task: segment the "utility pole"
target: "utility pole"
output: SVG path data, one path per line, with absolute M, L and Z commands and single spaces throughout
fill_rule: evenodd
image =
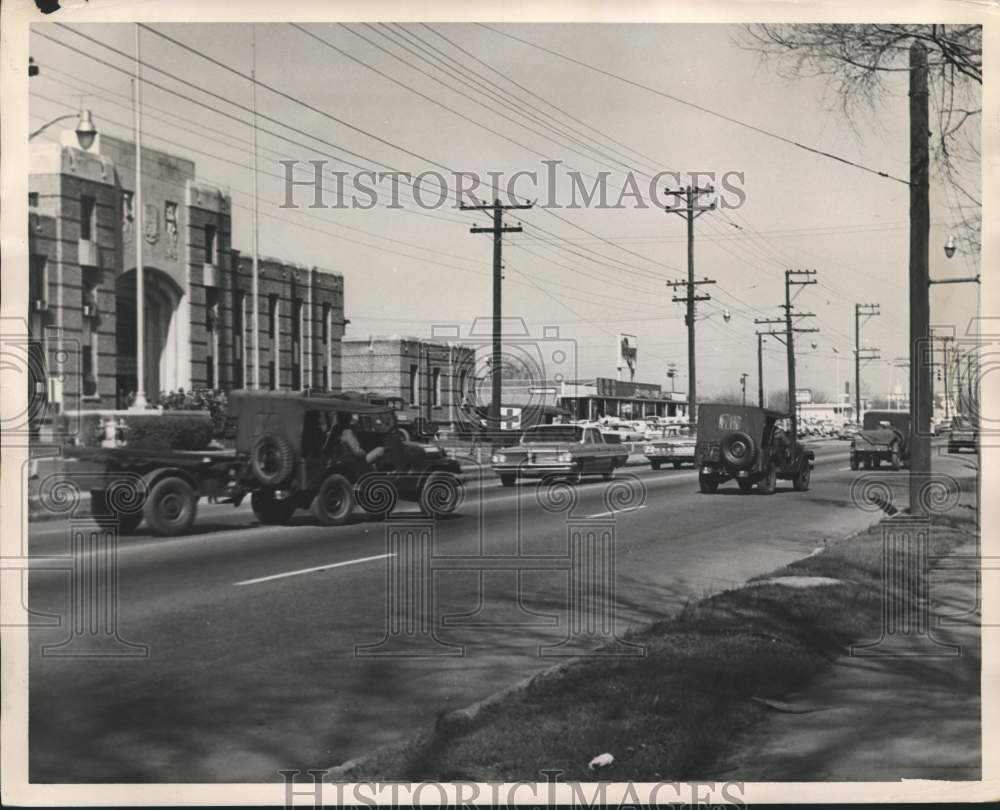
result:
M 803 286 L 817 284 L 816 280 L 812 276 L 816 274 L 816 270 L 785 270 L 785 302 L 786 344 L 788 375 L 789 399 L 791 406 L 791 434 L 794 441 L 797 437 L 798 415 L 798 406 L 796 392 L 794 342 L 794 332 L 819 332 L 817 328 L 794 328 L 793 323 L 792 301 L 791 290 L 792 286 Z M 796 313 L 794 317 L 815 317 L 814 313 Z
M 742 404 L 746 406 L 746 383 L 748 375 L 746 372 L 742 373 L 740 378 L 742 393 Z
M 909 256 L 910 342 L 910 406 L 911 428 L 910 459 L 910 511 L 914 516 L 922 513 L 920 492 L 930 473 L 930 425 L 931 417 L 930 370 L 924 354 L 930 334 L 929 278 L 929 237 L 930 219 L 929 196 L 929 122 L 928 69 L 926 48 L 920 40 L 914 40 L 910 47 L 909 59 L 910 171 L 910 251 Z
M 873 316 L 880 315 L 880 304 L 866 304 L 856 303 L 855 309 L 855 418 L 857 422 L 861 423 L 860 373 L 862 360 L 867 361 L 879 359 L 878 349 L 872 349 L 866 353 L 862 353 L 860 334 L 862 323 L 861 319 L 864 315 L 866 320 Z
M 766 333 L 760 332 L 756 332 L 758 345 L 757 349 L 758 369 L 758 406 L 764 408 L 763 361 L 763 341 Z
M 714 280 L 705 279 L 700 281 L 695 281 L 694 270 L 694 220 L 703 213 L 714 210 L 717 206 L 714 200 L 707 206 L 697 204 L 701 195 L 714 193 L 714 188 L 710 185 L 704 188 L 689 186 L 676 190 L 666 189 L 665 193 L 676 198 L 683 198 L 684 206 L 669 205 L 665 206 L 665 211 L 678 214 L 686 220 L 687 228 L 687 243 L 688 277 L 686 282 L 668 282 L 667 286 L 675 290 L 679 287 L 686 287 L 686 295 L 672 297 L 673 302 L 682 302 L 686 304 L 685 320 L 688 331 L 688 414 L 691 422 L 697 421 L 697 411 L 695 329 L 695 302 L 710 299 L 709 294 L 695 295 L 695 285 L 715 283 Z
M 502 379 L 502 238 L 504 233 L 518 233 L 523 231 L 521 226 L 505 226 L 501 223 L 505 210 L 523 210 L 532 208 L 533 204 L 502 205 L 498 198 L 491 204 L 461 205 L 461 210 L 474 210 L 491 211 L 493 226 L 482 228 L 473 225 L 469 233 L 489 233 L 493 235 L 493 288 L 491 390 L 491 398 L 488 421 L 491 432 L 498 436 L 500 428 L 501 393 Z

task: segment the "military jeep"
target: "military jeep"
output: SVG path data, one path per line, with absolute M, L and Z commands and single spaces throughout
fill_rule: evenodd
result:
M 893 470 L 898 470 L 909 462 L 910 428 L 910 413 L 902 411 L 873 411 L 864 413 L 862 428 L 851 441 L 850 466 L 852 470 L 878 468 L 882 461 L 886 461 Z
M 734 479 L 742 492 L 749 492 L 756 486 L 758 493 L 770 495 L 775 492 L 777 479 L 791 480 L 796 491 L 808 490 L 815 454 L 793 438 L 778 424 L 785 414 L 753 406 L 718 404 L 703 404 L 699 407 L 695 455 L 695 465 L 699 472 L 699 485 L 703 493 L 715 493 L 720 483 Z
M 387 516 L 401 499 L 419 502 L 424 511 L 435 516 L 452 513 L 462 499 L 459 463 L 438 446 L 408 442 L 397 425 L 393 408 L 347 395 L 312 396 L 297 393 L 235 391 L 230 398 L 227 420 L 235 437 L 236 458 L 242 460 L 235 472 L 234 500 L 250 494 L 253 511 L 263 524 L 286 524 L 297 509 L 308 509 L 322 525 L 342 525 L 350 520 L 356 504 L 368 512 Z M 352 456 L 339 441 L 337 415 L 351 414 L 350 428 L 371 460 Z

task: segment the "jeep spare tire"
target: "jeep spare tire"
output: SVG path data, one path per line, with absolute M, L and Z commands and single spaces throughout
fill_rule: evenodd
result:
M 294 448 L 289 440 L 281 434 L 267 433 L 258 438 L 251 451 L 250 458 L 251 471 L 255 479 L 264 486 L 278 488 L 285 484 L 293 473 L 296 459 Z
M 724 436 L 720 443 L 720 453 L 723 460 L 728 466 L 738 469 L 750 468 L 757 456 L 757 449 L 753 439 L 749 434 L 741 431 L 735 431 Z

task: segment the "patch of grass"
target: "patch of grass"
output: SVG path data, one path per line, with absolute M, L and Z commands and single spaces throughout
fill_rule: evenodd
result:
M 481 709 L 471 720 L 462 723 L 441 721 L 436 729 L 393 751 L 378 753 L 364 761 L 350 777 L 414 781 L 437 779 L 488 781 L 542 780 L 541 770 L 558 769 L 563 780 L 591 781 L 598 778 L 586 768 L 591 758 L 606 751 L 615 754 L 614 768 L 600 777 L 621 780 L 681 780 L 712 777 L 720 768 L 725 755 L 761 721 L 766 710 L 751 698 L 779 699 L 802 687 L 854 643 L 879 637 L 883 594 L 882 529 L 876 526 L 852 538 L 829 546 L 824 553 L 794 562 L 760 580 L 783 576 L 817 576 L 842 580 L 838 584 L 799 589 L 773 584 L 750 584 L 689 604 L 675 616 L 630 634 L 629 640 L 646 645 L 646 658 L 581 658 Z M 976 514 L 953 513 L 934 522 L 931 555 L 943 555 L 969 538 Z

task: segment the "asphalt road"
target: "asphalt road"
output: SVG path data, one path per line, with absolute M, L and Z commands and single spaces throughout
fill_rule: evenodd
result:
M 846 446 L 819 446 L 811 490 L 800 494 L 782 481 L 775 496 L 742 495 L 731 482 L 711 496 L 699 494 L 693 470 L 626 468 L 614 490 L 599 480 L 578 485 L 573 511 L 540 507 L 533 482 L 504 490 L 491 475 L 470 484 L 459 514 L 433 523 L 434 574 L 389 582 L 388 571 L 404 552 L 387 542 L 387 523 L 360 517 L 351 526 L 319 528 L 302 512 L 292 527 L 260 527 L 247 507 L 203 506 L 194 534 L 165 540 L 141 533 L 118 541 L 116 632 L 125 641 L 148 646 L 148 656 L 64 657 L 39 652 L 66 639 L 74 622 L 79 622 L 78 650 L 130 651 L 87 633 L 90 617 L 67 572 L 33 571 L 30 577 L 30 607 L 63 617 L 62 627 L 35 629 L 30 634 L 30 777 L 37 782 L 147 781 L 190 782 L 275 781 L 281 768 L 328 768 L 413 732 L 445 711 L 467 705 L 559 661 L 539 652 L 564 640 L 573 628 L 569 608 L 568 529 L 613 526 L 614 591 L 600 604 L 614 607 L 616 634 L 676 610 L 686 600 L 736 584 L 811 552 L 824 541 L 847 536 L 879 518 L 852 505 Z M 376 644 L 387 636 L 388 594 L 393 583 L 418 589 L 429 581 L 423 616 L 441 644 L 420 646 L 421 636 L 389 651 L 428 654 L 357 656 L 355 646 Z M 68 524 L 51 521 L 31 526 L 32 555 L 69 554 Z M 476 556 L 521 557 L 511 567 L 524 569 L 527 554 L 552 558 L 530 570 L 483 570 Z M 411 506 L 402 507 L 391 526 L 427 530 L 426 522 Z M 905 489 L 905 473 L 878 472 L 895 491 Z M 592 637 L 554 650 L 577 654 L 595 641 Z M 965 459 L 949 462 L 958 474 L 969 474 Z M 635 498 L 608 502 L 627 485 Z

